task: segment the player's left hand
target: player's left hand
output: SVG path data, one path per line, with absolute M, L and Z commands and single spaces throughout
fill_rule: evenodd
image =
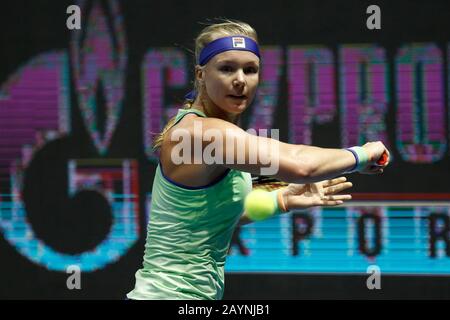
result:
M 350 194 L 338 194 L 338 193 L 351 187 L 352 187 L 352 183 L 347 181 L 346 177 L 339 177 L 330 180 L 326 180 L 314 183 L 304 184 L 290 184 L 285 188 L 281 190 L 283 198 L 288 210 L 297 209 L 303 209 L 315 206 L 334 206 L 342 204 L 345 201 L 353 199 Z

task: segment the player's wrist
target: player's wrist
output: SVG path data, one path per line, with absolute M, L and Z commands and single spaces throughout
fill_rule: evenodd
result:
M 275 214 L 279 214 L 284 213 L 289 211 L 288 206 L 288 197 L 284 191 L 284 188 L 276 190 L 275 190 L 271 192 L 275 205 L 276 209 Z
M 350 148 L 346 148 L 344 149 L 352 153 L 355 159 L 355 163 L 346 173 L 360 172 L 364 170 L 367 166 L 369 162 L 370 158 L 370 154 L 369 153 L 364 147 L 359 146 L 355 146 Z

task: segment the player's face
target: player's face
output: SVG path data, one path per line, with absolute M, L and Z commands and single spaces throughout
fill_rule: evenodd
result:
M 250 105 L 254 98 L 259 81 L 259 58 L 253 52 L 232 50 L 220 53 L 211 59 L 206 65 L 204 69 L 203 78 L 207 95 L 214 104 L 225 112 L 236 115 L 242 113 Z

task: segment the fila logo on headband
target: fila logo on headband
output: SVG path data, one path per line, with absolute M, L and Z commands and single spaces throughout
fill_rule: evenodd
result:
M 232 38 L 233 48 L 246 48 L 245 42 L 245 38 L 239 37 L 234 37 Z

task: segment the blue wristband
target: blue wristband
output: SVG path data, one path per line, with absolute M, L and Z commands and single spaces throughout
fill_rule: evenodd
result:
M 356 162 L 353 168 L 348 171 L 347 172 L 347 173 L 358 172 L 363 170 L 366 168 L 369 161 L 369 156 L 367 152 L 364 148 L 359 146 L 354 146 L 356 147 L 347 148 L 344 150 L 350 151 L 354 156 L 356 160 Z

